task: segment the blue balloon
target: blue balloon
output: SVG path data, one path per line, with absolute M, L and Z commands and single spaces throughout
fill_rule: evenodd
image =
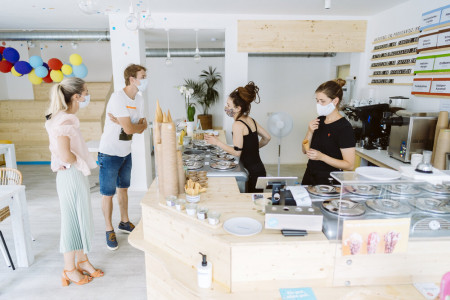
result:
M 33 68 L 32 67 L 28 62 L 24 61 L 19 61 L 14 64 L 14 69 L 19 73 L 23 75 L 27 74 L 31 72 Z
M 14 64 L 15 63 L 20 60 L 20 56 L 17 50 L 11 47 L 7 47 L 9 48 L 5 48 L 3 52 L 3 55 L 6 60 Z
M 30 65 L 34 68 L 36 68 L 43 65 L 43 61 L 41 57 L 39 56 L 31 56 L 29 60 Z
M 0 56 L 0 62 L 3 58 L 2 54 L 1 53 Z
M 35 68 L 35 72 L 36 76 L 40 77 L 41 78 L 45 78 L 48 74 L 48 69 L 44 66 L 39 66 Z
M 43 65 L 46 69 L 47 68 L 48 71 L 49 69 L 49 68 L 48 64 L 44 62 Z
M 73 73 L 75 77 L 82 78 L 86 77 L 88 73 L 88 69 L 83 63 L 77 66 L 73 66 Z

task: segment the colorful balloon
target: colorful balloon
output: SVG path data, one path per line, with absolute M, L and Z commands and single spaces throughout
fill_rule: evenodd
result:
M 50 76 L 50 74 L 49 72 L 47 76 L 43 78 L 43 81 L 47 83 L 52 83 L 53 81 Z
M 67 76 L 68 75 L 72 74 L 73 70 L 71 65 L 69 64 L 64 64 L 61 69 L 62 73 Z
M 61 82 L 63 79 L 64 78 L 63 73 L 59 70 L 52 70 L 50 73 L 50 78 L 55 82 Z
M 29 60 L 30 65 L 34 68 L 36 69 L 38 67 L 43 65 L 43 61 L 41 57 L 39 56 L 31 56 Z
M 44 66 L 39 66 L 35 68 L 35 72 L 36 76 L 42 78 L 46 77 L 49 73 L 48 69 Z
M 81 65 L 74 65 L 73 68 L 73 73 L 75 77 L 82 78 L 86 77 L 88 73 L 88 69 L 87 68 L 84 64 L 79 64 Z
M 3 58 L 2 54 L 1 53 L 0 56 L 0 62 Z
M 33 69 L 31 65 L 28 62 L 24 61 L 19 61 L 14 64 L 14 69 L 19 73 L 23 75 L 30 73 Z
M 15 63 L 20 60 L 20 56 L 17 50 L 11 47 L 7 47 L 9 48 L 5 48 L 2 54 L 5 58 L 8 61 L 14 64 Z
M 69 59 L 70 63 L 74 66 L 77 66 L 82 64 L 82 57 L 78 54 L 72 54 Z
M 13 64 L 8 61 L 4 60 L 3 60 L 1 61 L 0 62 L 0 72 L 4 73 L 8 73 L 10 72 L 12 67 L 13 67 Z
M 20 77 L 24 75 L 19 73 L 15 70 L 14 66 L 11 68 L 11 72 L 14 76 L 19 77 Z
M 49 68 L 53 70 L 60 70 L 63 64 L 60 60 L 56 58 L 53 58 L 49 60 L 48 63 Z
M 3 52 L 5 48 L 6 47 L 0 46 L 0 54 L 3 54 Z
M 34 68 L 28 75 L 28 78 L 31 83 L 35 85 L 38 85 L 42 83 L 43 79 L 40 77 L 36 76 Z

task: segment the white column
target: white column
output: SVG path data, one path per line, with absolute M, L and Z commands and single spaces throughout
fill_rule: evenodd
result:
M 223 106 L 225 106 L 229 94 L 236 88 L 240 86 L 245 86 L 248 82 L 248 53 L 238 52 L 237 49 L 238 42 L 237 27 L 237 21 L 234 21 L 233 23 L 226 27 L 225 34 L 225 62 L 224 87 L 223 100 L 224 98 Z M 223 128 L 226 132 L 227 143 L 232 144 L 232 138 L 231 133 L 234 120 L 223 113 L 224 118 L 223 123 Z
M 125 83 L 123 73 L 126 67 L 132 63 L 146 66 L 145 47 L 145 41 L 144 32 L 140 30 L 132 31 L 128 30 L 125 25 L 127 14 L 115 14 L 109 16 L 111 54 L 114 85 L 114 90 L 117 91 L 125 87 Z M 136 134 L 133 136 L 132 149 L 132 157 L 133 165 L 131 173 L 131 183 L 130 190 L 138 191 L 147 190 L 151 183 L 152 177 L 150 139 L 150 132 L 148 128 L 143 134 Z M 149 120 L 148 111 L 148 104 L 145 100 L 144 116 Z M 143 94 L 144 99 L 148 99 L 147 94 Z

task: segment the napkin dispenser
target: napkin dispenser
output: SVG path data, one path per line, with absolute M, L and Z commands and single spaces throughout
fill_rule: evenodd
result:
M 312 231 L 322 231 L 323 215 L 319 208 L 315 207 L 286 206 L 285 206 L 279 205 L 266 205 L 265 222 L 265 229 L 290 229 Z

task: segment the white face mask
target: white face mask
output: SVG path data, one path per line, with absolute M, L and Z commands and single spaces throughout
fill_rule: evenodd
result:
M 137 87 L 140 92 L 144 92 L 146 90 L 148 83 L 148 79 L 146 78 L 144 79 L 140 79 L 140 85 L 137 86 Z
M 317 112 L 319 116 L 327 116 L 332 112 L 333 112 L 336 107 L 332 102 L 327 105 L 322 105 L 318 103 L 317 104 Z
M 85 108 L 87 107 L 90 102 L 90 95 L 86 95 L 85 97 L 84 95 L 85 101 L 83 102 L 79 102 L 79 107 L 80 109 Z

